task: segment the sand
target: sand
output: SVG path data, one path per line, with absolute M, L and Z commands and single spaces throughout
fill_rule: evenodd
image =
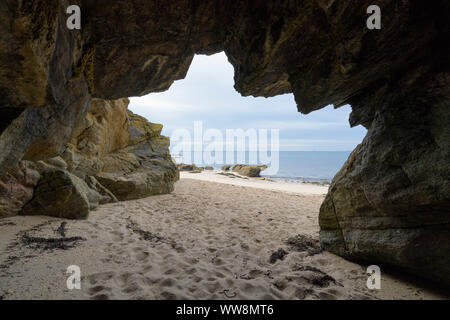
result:
M 249 178 L 241 176 L 235 173 L 227 172 L 231 176 L 225 176 L 212 171 L 205 171 L 201 173 L 180 172 L 181 179 L 186 178 L 198 180 L 229 184 L 237 186 L 241 186 L 262 189 L 289 192 L 287 193 L 324 195 L 328 192 L 328 187 L 309 183 L 303 183 L 299 181 L 297 183 L 291 182 L 291 183 L 279 181 L 282 179 L 275 181 L 274 179 L 262 177 L 260 178 Z
M 420 284 L 382 272 L 381 290 L 369 290 L 366 285 L 366 266 L 349 262 L 328 252 L 318 252 L 315 247 L 319 236 L 318 213 L 326 188 L 313 185 L 301 186 L 295 190 L 272 184 L 270 188 L 260 180 L 239 181 L 229 178 L 227 183 L 221 178 L 220 183 L 200 180 L 202 176 L 195 174 L 183 174 L 173 193 L 137 200 L 104 205 L 92 212 L 87 220 L 66 220 L 65 237 L 80 237 L 84 239 L 65 243 L 66 248 L 44 249 L 41 243 L 23 243 L 23 236 L 53 238 L 60 237 L 62 219 L 46 217 L 14 217 L 0 220 L 0 298 L 5 299 L 444 299 L 449 297 Z M 78 265 L 81 270 L 81 290 L 69 290 L 66 285 L 68 265 Z M 285 243 L 291 237 L 302 240 L 310 240 L 305 247 L 295 248 Z M 282 260 L 270 261 L 271 254 L 281 248 L 287 253 Z

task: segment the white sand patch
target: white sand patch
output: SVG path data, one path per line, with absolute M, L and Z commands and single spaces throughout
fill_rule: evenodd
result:
M 325 195 L 328 190 L 328 186 L 322 186 L 309 183 L 285 183 L 277 181 L 272 181 L 268 178 L 248 178 L 244 177 L 236 178 L 238 177 L 233 178 L 219 174 L 217 172 L 205 171 L 201 173 L 180 172 L 180 179 L 191 179 L 221 183 L 229 184 L 237 186 L 249 187 L 270 190 L 309 195 Z M 237 176 L 237 174 L 233 173 L 232 174 Z

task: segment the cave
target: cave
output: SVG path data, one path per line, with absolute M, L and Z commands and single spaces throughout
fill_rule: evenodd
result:
M 0 176 L 22 178 L 27 171 L 22 161 L 39 161 L 67 154 L 67 143 L 72 141 L 80 152 L 88 112 L 101 124 L 106 104 L 118 113 L 106 112 L 112 119 L 125 112 L 122 105 L 125 98 L 168 90 L 174 81 L 184 78 L 195 54 L 212 54 L 224 51 L 234 69 L 234 88 L 243 96 L 268 97 L 293 92 L 299 113 L 307 114 L 331 104 L 337 107 L 348 104 L 352 107 L 350 126 L 363 125 L 367 130 L 367 135 L 335 177 L 320 210 L 320 241 L 324 249 L 351 260 L 391 266 L 444 285 L 450 285 L 450 165 L 449 98 L 450 94 L 449 49 L 448 1 L 377 1 L 382 10 L 382 28 L 371 30 L 366 27 L 368 1 L 301 0 L 263 1 L 253 0 L 244 2 L 220 0 L 208 1 L 183 0 L 171 2 L 136 0 L 97 0 L 25 1 L 5 0 L 0 5 L 0 91 L 2 95 L 0 107 Z M 136 137 L 136 145 L 152 144 L 162 165 L 149 176 L 156 188 L 137 187 L 131 195 L 127 191 L 130 181 L 118 182 L 115 172 L 96 173 L 92 185 L 99 183 L 114 193 L 99 191 L 102 196 L 124 200 L 170 192 L 177 177 L 176 167 L 164 162 L 168 157 L 165 140 L 159 136 L 161 128 L 146 124 L 137 115 L 129 121 L 136 128 L 141 128 L 148 140 L 140 140 L 140 135 L 113 142 L 108 150 L 87 150 L 94 156 L 125 147 Z M 66 7 L 76 4 L 81 7 L 82 29 L 68 30 Z M 60 179 L 77 180 L 54 172 L 45 176 L 44 180 Z M 135 154 L 143 150 L 136 147 L 120 154 Z M 90 162 L 77 168 L 85 171 L 93 167 Z M 31 213 L 37 209 L 32 206 L 27 209 Z

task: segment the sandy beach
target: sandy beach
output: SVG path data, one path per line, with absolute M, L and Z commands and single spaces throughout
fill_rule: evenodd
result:
M 328 187 L 309 184 L 286 184 L 254 179 L 242 179 L 210 174 L 182 173 L 173 193 L 136 200 L 102 205 L 85 220 L 65 220 L 43 216 L 29 217 L 18 216 L 0 220 L 0 299 L 444 299 L 449 298 L 433 289 L 382 272 L 381 290 L 369 290 L 366 285 L 366 266 L 353 263 L 327 252 L 322 252 L 318 245 L 319 232 L 318 219 L 319 208 Z M 65 284 L 69 275 L 65 272 L 70 264 L 81 268 L 81 290 L 69 290 Z

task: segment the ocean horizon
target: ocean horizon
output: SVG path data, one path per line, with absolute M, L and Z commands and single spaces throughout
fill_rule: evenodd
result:
M 278 160 L 279 164 L 277 172 L 273 174 L 265 174 L 263 170 L 260 176 L 268 177 L 290 179 L 296 180 L 304 179 L 314 181 L 331 181 L 336 174 L 341 168 L 352 151 L 280 151 Z M 199 167 L 210 166 L 218 171 L 223 165 L 247 164 L 270 165 L 270 163 L 265 163 L 258 158 L 257 162 L 250 162 L 250 151 L 240 151 L 241 154 L 245 153 L 245 161 L 237 161 L 239 151 L 234 151 L 233 161 L 221 161 L 221 163 L 208 163 L 204 160 L 202 152 L 196 152 L 192 151 L 189 155 L 172 155 L 177 163 L 185 163 L 194 164 Z

